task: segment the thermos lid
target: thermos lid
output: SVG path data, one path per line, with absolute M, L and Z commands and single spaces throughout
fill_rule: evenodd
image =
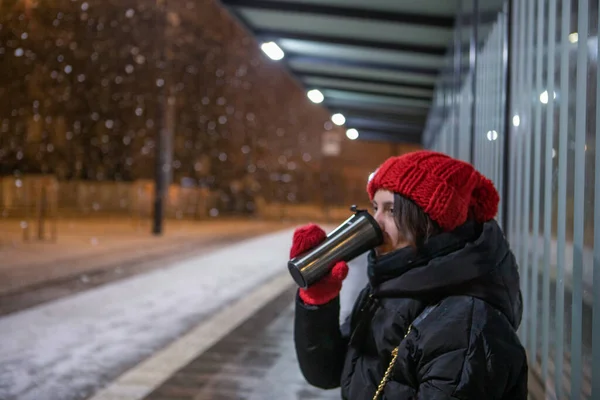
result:
M 288 265 L 289 272 L 296 283 L 300 288 L 306 289 L 308 285 L 304 277 L 300 271 L 294 263 L 289 262 Z

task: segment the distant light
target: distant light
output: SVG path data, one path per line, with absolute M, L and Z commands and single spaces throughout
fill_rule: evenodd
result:
M 540 102 L 542 102 L 544 104 L 548 104 L 549 99 L 549 95 L 548 91 L 544 91 L 544 92 L 540 94 Z M 557 93 L 553 92 L 553 99 L 556 99 L 556 94 Z
M 571 43 L 577 43 L 578 41 L 578 33 L 576 32 L 569 34 L 568 39 Z
M 333 123 L 339 126 L 341 126 L 345 124 L 346 120 L 343 114 L 339 113 L 335 113 L 337 114 L 332 115 L 331 119 Z
M 356 129 L 352 128 L 346 131 L 346 136 L 351 140 L 355 140 L 359 137 L 359 133 Z
M 490 141 L 494 141 L 498 139 L 498 132 L 494 130 L 491 130 L 487 132 L 487 139 Z
M 552 152 L 552 158 L 555 158 L 556 156 L 556 151 L 553 147 Z
M 307 95 L 310 100 L 314 103 L 318 104 L 324 101 L 324 96 L 320 91 L 316 89 L 311 89 L 313 90 L 308 91 Z
M 512 120 L 513 126 L 517 127 L 520 126 L 520 119 L 519 115 L 514 115 Z
M 268 43 L 263 43 L 261 46 L 262 51 L 271 59 L 276 61 L 280 60 L 284 58 L 284 53 L 282 49 L 274 42 L 266 42 Z

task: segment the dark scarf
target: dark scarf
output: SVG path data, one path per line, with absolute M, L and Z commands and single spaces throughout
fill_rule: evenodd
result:
M 462 248 L 469 242 L 475 239 L 481 232 L 481 225 L 470 221 L 450 232 L 444 232 L 432 237 L 422 246 L 418 249 L 411 247 L 402 248 L 377 258 L 374 250 L 368 254 L 368 275 L 372 288 L 390 279 L 396 278 L 413 268 L 426 264 L 434 258 L 444 256 Z

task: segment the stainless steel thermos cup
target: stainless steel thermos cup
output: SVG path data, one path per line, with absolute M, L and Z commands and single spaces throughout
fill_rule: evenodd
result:
M 316 247 L 288 261 L 288 270 L 299 287 L 306 288 L 313 284 L 326 275 L 335 264 L 340 261 L 348 262 L 369 250 L 383 244 L 383 234 L 377 222 L 366 210 L 357 210 L 355 206 L 350 209 L 355 213 L 328 235 L 325 241 Z

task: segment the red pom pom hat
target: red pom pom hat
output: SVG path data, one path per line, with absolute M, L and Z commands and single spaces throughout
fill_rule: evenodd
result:
M 486 222 L 495 217 L 498 211 L 499 195 L 492 182 L 480 173 L 470 164 L 450 157 L 441 153 L 430 151 L 417 151 L 388 159 L 374 173 L 367 186 L 367 190 L 371 201 L 378 189 L 385 189 L 399 194 L 413 201 L 433 220 L 438 223 L 444 231 L 450 231 L 465 223 L 471 210 L 477 222 Z

